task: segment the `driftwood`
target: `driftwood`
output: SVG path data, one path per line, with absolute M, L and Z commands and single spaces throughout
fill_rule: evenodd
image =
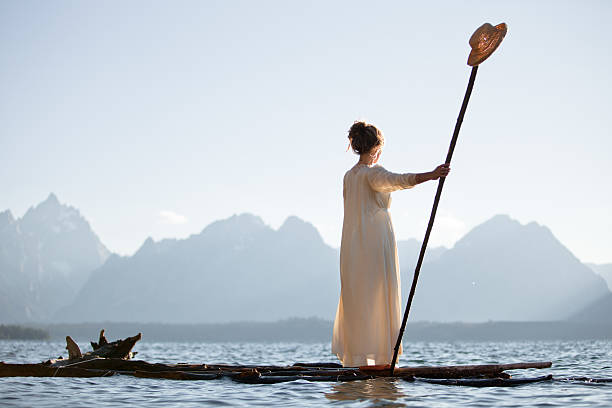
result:
M 133 357 L 136 354 L 131 351 L 135 344 L 137 342 L 142 339 L 142 334 L 140 332 L 135 336 L 127 338 L 122 340 L 118 340 L 111 343 L 100 344 L 94 351 L 88 354 L 92 356 L 106 358 L 129 359 Z M 102 330 L 101 335 L 101 340 L 107 341 L 105 340 Z
M 108 344 L 109 344 L 105 336 L 105 331 L 103 328 L 100 332 L 99 339 L 98 343 L 94 342 L 90 342 L 91 346 L 92 346 L 93 350 L 96 350 Z
M 141 332 L 135 336 L 109 343 L 104 334 L 104 330 L 101 330 L 98 343 L 91 342 L 93 351 L 82 354 L 78 344 L 69 336 L 66 337 L 67 346 L 66 347 L 69 353 L 68 359 L 49 360 L 50 364 L 56 367 L 70 365 L 80 362 L 98 358 L 121 359 L 131 359 L 136 353 L 131 351 L 135 344 L 142 338 Z
M 433 384 L 444 385 L 469 386 L 474 387 L 513 387 L 521 385 L 552 380 L 552 375 L 551 375 L 532 378 L 520 378 L 516 379 L 508 378 L 510 379 L 500 378 L 478 379 L 469 378 L 471 379 L 419 379 L 419 380 Z
M 552 362 L 532 362 L 528 363 L 522 363 L 491 365 L 466 365 L 462 366 L 414 367 L 395 368 L 394 372 L 394 376 L 410 376 L 426 378 L 463 378 L 479 376 L 498 377 L 506 377 L 501 374 L 508 370 L 537 368 L 538 369 L 548 368 L 552 366 Z M 384 370 L 375 370 L 382 375 L 390 375 L 390 369 Z M 366 373 L 370 372 L 365 366 L 360 369 Z
M 159 378 L 163 379 L 186 380 L 210 380 L 220 378 L 222 375 L 218 373 L 195 373 L 179 371 L 160 371 L 156 372 L 140 371 L 136 371 L 132 374 L 136 377 L 145 378 Z
M 131 350 L 141 338 L 141 334 L 112 342 L 108 342 L 102 329 L 98 342 L 91 342 L 93 351 L 83 354 L 76 343 L 68 335 L 66 339 L 69 355 L 68 359 L 49 360 L 39 364 L 7 364 L 0 362 L 0 377 L 102 377 L 114 375 L 124 375 L 143 378 L 182 380 L 212 380 L 225 377 L 237 382 L 249 384 L 269 384 L 300 380 L 309 381 L 325 381 L 334 382 L 364 380 L 391 376 L 390 369 L 382 367 L 344 367 L 336 363 L 305 363 L 301 362 L 286 366 L 260 365 L 192 364 L 163 364 L 129 359 L 135 354 Z M 533 382 L 551 380 L 550 376 L 525 379 L 514 379 L 505 371 L 510 370 L 540 368 L 547 368 L 551 366 L 551 362 L 513 363 L 512 364 L 418 367 L 401 367 L 394 370 L 393 376 L 408 381 L 424 381 L 435 384 L 448 385 L 485 386 L 513 386 Z M 574 378 L 569 381 L 585 381 L 588 379 Z
M 114 375 L 117 372 L 110 370 L 94 370 L 71 367 L 53 367 L 44 363 L 38 364 L 7 364 L 0 361 L 0 377 L 80 377 L 84 378 L 93 377 L 102 377 Z
M 71 360 L 76 359 L 82 358 L 82 354 L 80 349 L 78 345 L 70 336 L 66 336 L 66 350 L 68 350 L 69 356 L 68 358 Z

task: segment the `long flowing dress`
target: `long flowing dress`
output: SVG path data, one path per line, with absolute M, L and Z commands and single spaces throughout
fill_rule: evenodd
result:
M 358 164 L 346 172 L 343 181 L 344 213 L 340 257 L 341 292 L 333 328 L 332 349 L 345 367 L 369 365 L 390 364 L 401 323 L 401 293 L 399 265 L 395 237 L 389 210 L 392 191 L 410 188 L 416 185 L 416 175 L 411 173 L 393 173 L 378 165 Z M 403 353 L 401 344 L 398 354 Z

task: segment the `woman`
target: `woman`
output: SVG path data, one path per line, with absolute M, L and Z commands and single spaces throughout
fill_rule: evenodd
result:
M 350 128 L 348 136 L 350 145 L 355 153 L 359 155 L 359 160 L 343 177 L 344 214 L 340 258 L 341 293 L 333 329 L 332 353 L 336 354 L 345 367 L 373 365 L 381 366 L 390 365 L 401 322 L 401 297 L 399 265 L 393 228 L 389 211 L 392 191 L 411 188 L 419 183 L 447 176 L 451 168 L 444 164 L 429 172 L 416 174 L 412 173 L 393 173 L 376 164 L 381 154 L 384 141 L 381 131 L 373 125 L 357 120 Z M 402 353 L 401 344 L 398 354 Z

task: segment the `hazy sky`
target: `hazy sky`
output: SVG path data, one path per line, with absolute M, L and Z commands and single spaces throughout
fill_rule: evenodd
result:
M 443 162 L 470 72 L 467 62 L 469 35 L 484 22 L 506 22 L 510 30 L 500 48 L 480 68 L 430 242 L 448 246 L 474 226 L 501 212 L 521 221 L 545 224 L 581 261 L 612 262 L 612 184 L 611 43 L 612 1 L 449 1 L 445 2 L 267 1 L 1 1 L 0 6 L 0 210 L 10 208 L 17 217 L 55 191 L 61 202 L 78 207 L 110 250 L 128 255 L 137 249 L 146 238 L 184 237 L 202 230 L 209 222 L 243 212 L 252 212 L 276 229 L 291 214 L 315 224 L 328 244 L 339 246 L 342 220 L 342 176 L 358 158 L 347 151 L 347 129 L 360 117 L 380 126 L 387 140 L 380 164 L 395 172 L 426 172 Z M 394 193 L 391 214 L 398 239 L 423 236 L 436 187 L 434 182 Z

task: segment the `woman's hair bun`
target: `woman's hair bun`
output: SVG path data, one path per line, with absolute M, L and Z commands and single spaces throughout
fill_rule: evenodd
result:
M 381 131 L 373 125 L 369 124 L 364 121 L 355 121 L 349 130 L 348 135 L 353 151 L 359 155 L 370 152 L 375 147 L 384 145 L 384 138 Z

